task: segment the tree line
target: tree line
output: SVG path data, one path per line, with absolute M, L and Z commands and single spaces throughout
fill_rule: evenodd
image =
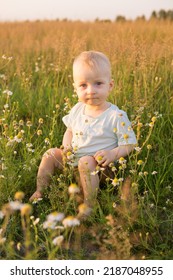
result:
M 149 20 L 166 20 L 173 21 L 173 10 L 170 10 L 166 11 L 163 9 L 161 9 L 161 10 L 157 12 L 158 11 L 154 11 L 152 12 L 150 17 Z M 127 21 L 126 17 L 122 15 L 118 15 L 115 19 L 115 21 L 119 22 L 123 22 Z M 111 22 L 111 20 L 109 19 L 105 19 L 101 20 L 98 18 L 96 18 L 95 22 Z M 145 15 L 141 15 L 143 16 L 139 16 L 135 19 L 138 20 L 144 20 L 145 22 L 146 18 Z

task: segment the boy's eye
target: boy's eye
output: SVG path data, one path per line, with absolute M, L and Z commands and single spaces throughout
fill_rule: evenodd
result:
M 82 88 L 85 88 L 87 86 L 84 82 L 83 84 L 80 84 L 81 89 Z
M 97 84 L 98 86 L 102 84 L 102 82 L 98 82 L 100 81 L 96 82 L 96 86 Z

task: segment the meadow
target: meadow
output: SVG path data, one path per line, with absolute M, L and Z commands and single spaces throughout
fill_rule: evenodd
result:
M 105 22 L 82 22 L 60 21 L 54 21 L 11 23 L 0 23 L 0 259 L 162 259 L 173 259 L 173 99 L 173 23 L 165 21 Z M 107 178 L 105 183 L 99 190 L 97 202 L 92 216 L 86 220 L 79 222 L 77 215 L 79 211 L 84 211 L 78 192 L 79 188 L 75 179 L 75 171 L 65 162 L 63 174 L 56 174 L 52 177 L 50 186 L 45 192 L 43 199 L 29 203 L 29 198 L 35 190 L 37 170 L 43 153 L 50 147 L 60 146 L 65 128 L 61 121 L 63 117 L 77 101 L 72 84 L 72 64 L 74 57 L 82 51 L 93 49 L 102 51 L 109 57 L 112 65 L 112 75 L 115 82 L 115 86 L 109 100 L 127 112 L 137 137 L 138 143 L 133 153 L 126 159 L 119 161 L 114 180 Z M 122 187 L 131 192 L 130 198 L 126 201 L 121 200 Z

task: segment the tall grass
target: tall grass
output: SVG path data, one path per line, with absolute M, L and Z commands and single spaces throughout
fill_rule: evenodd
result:
M 172 161 L 173 149 L 173 95 L 173 24 L 169 22 L 152 21 L 148 22 L 141 21 L 120 23 L 108 23 L 98 22 L 92 23 L 53 21 L 44 22 L 0 23 L 0 32 L 0 163 L 0 217 L 1 221 L 0 234 L 0 259 L 7 259 L 90 259 L 100 259 L 104 258 L 121 259 L 172 259 L 173 203 L 173 165 Z M 63 174 L 55 174 L 43 200 L 32 205 L 28 204 L 28 199 L 35 189 L 37 169 L 42 155 L 49 147 L 60 146 L 65 128 L 62 123 L 61 119 L 77 101 L 72 89 L 72 61 L 79 52 L 90 49 L 94 49 L 104 52 L 111 60 L 113 77 L 115 81 L 115 85 L 110 101 L 127 111 L 138 139 L 138 146 L 132 155 L 124 162 L 118 165 L 114 182 L 107 178 L 106 186 L 102 186 L 99 193 L 94 215 L 87 221 L 83 221 L 79 226 L 63 226 L 64 219 L 55 225 L 47 226 L 44 221 L 50 222 L 48 214 L 57 211 L 75 217 L 78 213 L 78 205 L 82 202 L 78 196 L 70 196 L 68 192 L 69 185 L 75 182 L 75 171 L 68 166 L 64 168 Z M 130 189 L 131 196 L 128 202 L 121 201 L 121 188 Z

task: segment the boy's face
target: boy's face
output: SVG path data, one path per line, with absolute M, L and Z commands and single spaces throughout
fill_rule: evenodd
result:
M 83 63 L 79 63 L 74 67 L 73 71 L 74 83 L 74 87 L 77 93 L 79 100 L 80 101 L 88 105 L 93 106 L 100 106 L 104 104 L 105 103 L 108 96 L 113 87 L 113 82 L 110 78 L 109 70 L 104 67 L 97 69 L 92 69 L 88 66 Z

